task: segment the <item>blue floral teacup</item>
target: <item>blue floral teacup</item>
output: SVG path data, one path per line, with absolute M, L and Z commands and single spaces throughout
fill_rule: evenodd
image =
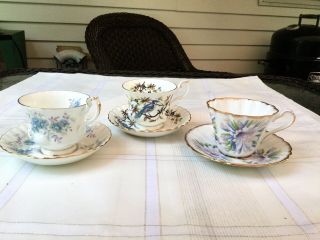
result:
M 223 98 L 216 98 L 208 101 L 207 104 L 213 124 L 215 141 L 218 148 L 223 154 L 234 157 L 245 157 L 249 156 L 255 152 L 261 142 L 269 135 L 287 128 L 292 125 L 295 120 L 295 114 L 290 111 L 286 111 L 280 114 L 278 109 L 272 105 L 261 101 L 243 98 L 238 98 L 227 97 Z M 280 118 L 285 118 L 276 128 L 270 129 L 270 123 Z
M 166 112 L 170 107 L 174 101 L 181 99 L 187 94 L 189 89 L 188 80 L 183 80 L 177 85 L 170 81 L 159 79 L 139 79 L 135 80 L 126 81 L 122 86 L 128 99 L 128 115 L 129 119 L 137 125 L 143 127 L 141 128 L 156 129 L 161 128 L 166 120 L 167 119 Z M 180 95 L 177 94 L 181 89 Z
M 84 137 L 86 130 L 86 126 L 96 120 L 100 113 L 101 109 L 101 104 L 98 97 L 91 97 L 86 94 L 70 91 L 44 91 L 42 92 L 37 92 L 24 95 L 19 98 L 18 102 L 26 111 L 29 123 L 28 126 L 28 133 L 33 142 L 37 144 L 41 147 L 41 151 L 45 154 L 52 155 L 59 155 L 68 154 L 76 150 L 77 146 L 76 144 Z M 89 111 L 92 106 L 94 102 L 96 106 L 95 111 Z

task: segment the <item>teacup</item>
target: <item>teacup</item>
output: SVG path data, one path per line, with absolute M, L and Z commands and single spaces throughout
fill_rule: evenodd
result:
M 213 125 L 214 131 L 214 137 L 218 148 L 223 154 L 234 157 L 245 157 L 254 153 L 257 149 L 260 143 L 269 135 L 287 128 L 292 125 L 295 120 L 295 114 L 290 111 L 286 111 L 280 114 L 278 109 L 272 105 L 261 101 L 243 98 L 215 98 L 207 102 Z M 279 126 L 272 129 L 270 129 L 270 124 L 279 118 L 283 118 Z
M 122 86 L 128 99 L 128 118 L 132 121 L 137 125 L 144 128 L 158 129 L 158 128 L 162 127 L 167 118 L 166 113 L 174 101 L 181 99 L 188 93 L 189 89 L 188 80 L 183 80 L 177 85 L 170 81 L 158 79 L 138 79 L 124 82 Z M 179 90 L 185 90 L 178 95 Z
M 99 115 L 101 110 L 101 104 L 98 97 L 90 97 L 89 95 L 82 93 L 70 91 L 43 91 L 27 94 L 22 96 L 18 99 L 18 103 L 25 109 L 29 121 L 28 128 L 28 133 L 33 142 L 41 147 L 41 151 L 45 154 L 50 155 L 59 155 L 68 154 L 76 150 L 77 146 L 76 144 L 84 137 L 87 125 L 95 121 Z M 96 107 L 95 111 L 89 111 L 93 105 L 95 102 Z

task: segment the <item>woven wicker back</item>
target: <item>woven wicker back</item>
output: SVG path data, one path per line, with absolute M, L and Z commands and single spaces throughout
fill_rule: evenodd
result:
M 101 71 L 116 70 L 149 71 L 193 71 L 195 70 L 175 35 L 169 28 L 159 21 L 147 16 L 128 13 L 112 13 L 99 16 L 93 19 L 88 25 L 86 29 L 85 39 L 89 51 L 95 64 L 97 69 Z

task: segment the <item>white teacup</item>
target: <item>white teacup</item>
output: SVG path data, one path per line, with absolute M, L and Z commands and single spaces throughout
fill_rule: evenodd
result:
M 286 111 L 280 114 L 278 109 L 272 105 L 261 101 L 243 98 L 215 98 L 207 102 L 213 125 L 215 134 L 214 136 L 218 148 L 223 154 L 234 157 L 245 157 L 254 153 L 263 139 L 269 135 L 287 128 L 292 125 L 295 120 L 295 114 L 290 111 Z M 273 129 L 267 129 L 271 123 L 280 118 L 285 118 L 290 117 L 277 127 Z
M 188 80 L 183 80 L 177 85 L 174 83 L 166 80 L 154 79 L 138 79 L 134 80 L 126 81 L 122 86 L 128 99 L 128 115 L 129 119 L 142 127 L 147 128 L 157 129 L 162 127 L 167 118 L 165 113 L 169 109 L 173 102 L 184 97 L 188 93 L 189 89 Z M 181 95 L 177 95 L 177 92 L 184 88 L 185 88 Z
M 41 92 L 37 92 L 24 95 L 19 98 L 18 102 L 26 111 L 29 123 L 28 128 L 29 135 L 32 140 L 41 147 L 41 151 L 45 154 L 52 155 L 59 155 L 71 153 L 77 148 L 76 144 L 84 137 L 86 130 L 86 126 L 96 120 L 100 113 L 101 109 L 101 104 L 98 97 L 90 97 L 89 95 L 77 92 L 69 91 L 45 91 Z M 96 106 L 95 112 L 91 114 L 88 113 L 94 102 Z

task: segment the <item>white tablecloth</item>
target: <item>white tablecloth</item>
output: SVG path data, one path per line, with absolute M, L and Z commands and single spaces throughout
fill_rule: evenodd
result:
M 107 114 L 112 108 L 127 103 L 121 88 L 122 82 L 130 78 L 79 74 L 38 73 L 24 81 L 0 92 L 0 134 L 24 122 L 24 113 L 17 103 L 17 98 L 25 93 L 43 90 L 72 90 L 99 96 L 103 104 L 103 110 L 99 120 L 107 125 L 113 133 L 111 141 L 99 151 L 90 157 L 74 164 L 55 166 L 38 166 L 25 162 L 0 151 L 0 239 L 76 239 L 227 239 L 320 239 L 320 117 L 268 87 L 258 77 L 250 77 L 234 79 L 190 79 L 191 92 L 179 104 L 190 111 L 192 119 L 188 125 L 174 134 L 154 139 L 136 137 L 125 134 L 107 121 Z M 195 153 L 185 144 L 184 135 L 190 128 L 210 121 L 206 105 L 206 100 L 218 96 L 240 96 L 263 100 L 279 107 L 282 110 L 292 109 L 298 118 L 292 127 L 277 134 L 291 144 L 293 153 L 288 160 L 280 164 L 260 169 L 239 168 L 222 165 L 205 159 Z M 177 83 L 179 79 L 169 79 Z

